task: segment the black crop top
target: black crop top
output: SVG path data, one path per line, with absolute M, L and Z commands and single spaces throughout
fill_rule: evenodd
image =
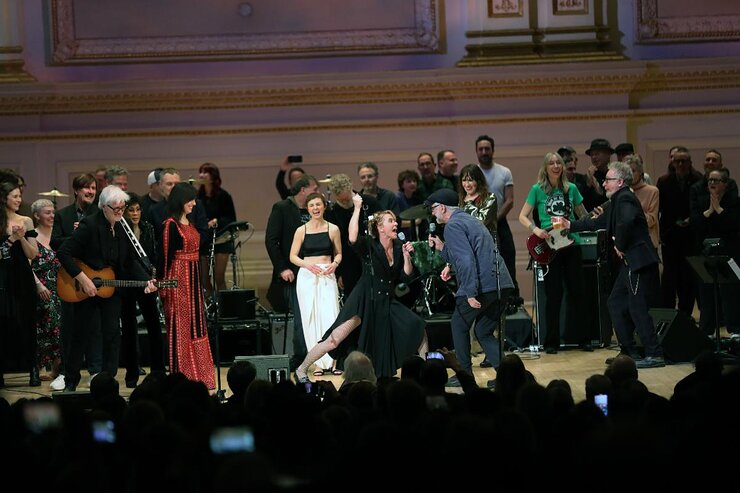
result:
M 333 252 L 333 245 L 328 232 L 328 227 L 326 232 L 316 233 L 310 234 L 306 233 L 304 239 L 302 247 L 303 257 L 332 256 Z

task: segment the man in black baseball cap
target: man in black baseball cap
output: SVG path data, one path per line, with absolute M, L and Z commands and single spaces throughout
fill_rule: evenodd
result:
M 441 257 L 448 263 L 439 276 L 446 282 L 451 278 L 451 267 L 454 266 L 458 287 L 455 300 L 456 307 L 451 319 L 453 341 L 457 357 L 463 369 L 472 376 L 472 364 L 470 354 L 470 331 L 475 321 L 475 332 L 488 361 L 497 370 L 501 359 L 501 348 L 493 330 L 498 326 L 501 314 L 513 292 L 514 284 L 501 255 L 494 246 L 494 239 L 483 223 L 458 207 L 459 197 L 453 190 L 443 189 L 431 194 L 425 202 L 438 223 L 445 224 L 445 242 L 435 235 L 429 235 L 429 246 L 441 252 Z M 448 386 L 460 386 L 459 380 L 455 377 L 448 381 Z
M 621 143 L 615 147 L 615 151 L 614 151 L 617 156 L 617 161 L 623 161 L 626 156 L 635 153 L 633 144 L 629 143 Z
M 566 145 L 560 147 L 557 151 L 557 152 L 560 156 L 564 158 L 569 155 L 575 155 L 576 153 L 575 149 L 573 147 Z
M 436 191 L 429 195 L 425 201 L 426 206 L 431 206 L 437 203 L 449 206 L 457 207 L 459 204 L 459 195 L 454 190 L 445 188 Z

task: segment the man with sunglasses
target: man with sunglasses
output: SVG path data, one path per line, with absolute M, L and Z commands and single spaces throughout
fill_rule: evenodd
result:
M 79 382 L 83 356 L 95 321 L 99 319 L 102 336 L 102 370 L 115 377 L 117 371 L 120 348 L 120 337 L 119 318 L 121 310 L 121 298 L 118 290 L 109 298 L 98 297 L 96 286 L 90 278 L 77 264 L 78 259 L 95 271 L 111 266 L 118 280 L 148 280 L 147 273 L 139 262 L 134 248 L 120 223 L 129 197 L 127 193 L 115 185 L 105 187 L 100 195 L 97 212 L 82 219 L 70 238 L 65 241 L 58 250 L 58 257 L 62 266 L 88 297 L 75 305 L 69 356 L 65 364 L 65 392 L 75 391 Z M 151 280 L 144 289 L 147 293 L 157 290 Z

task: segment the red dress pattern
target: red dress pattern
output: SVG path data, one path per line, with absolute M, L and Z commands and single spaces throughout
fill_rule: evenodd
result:
M 170 371 L 183 373 L 188 379 L 202 382 L 210 389 L 216 388 L 214 366 L 208 335 L 200 278 L 199 247 L 200 234 L 192 224 L 184 225 L 169 217 L 164 223 L 163 246 L 166 278 L 178 280 L 178 287 L 173 289 L 164 289 L 159 292 L 164 305 L 169 352 Z M 172 258 L 168 258 L 171 239 L 170 234 L 170 224 L 176 225 L 183 247 L 175 252 Z

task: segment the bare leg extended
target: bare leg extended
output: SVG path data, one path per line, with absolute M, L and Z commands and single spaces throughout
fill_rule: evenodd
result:
M 308 367 L 324 355 L 335 348 L 354 330 L 361 324 L 361 320 L 359 316 L 354 316 L 335 328 L 327 339 L 320 342 L 310 349 L 304 361 L 296 368 L 295 373 L 296 379 L 300 382 L 306 382 L 308 379 L 306 374 Z
M 422 358 L 426 358 L 426 355 L 429 349 L 428 341 L 425 329 L 423 333 L 423 338 L 420 345 L 418 349 L 418 353 Z

